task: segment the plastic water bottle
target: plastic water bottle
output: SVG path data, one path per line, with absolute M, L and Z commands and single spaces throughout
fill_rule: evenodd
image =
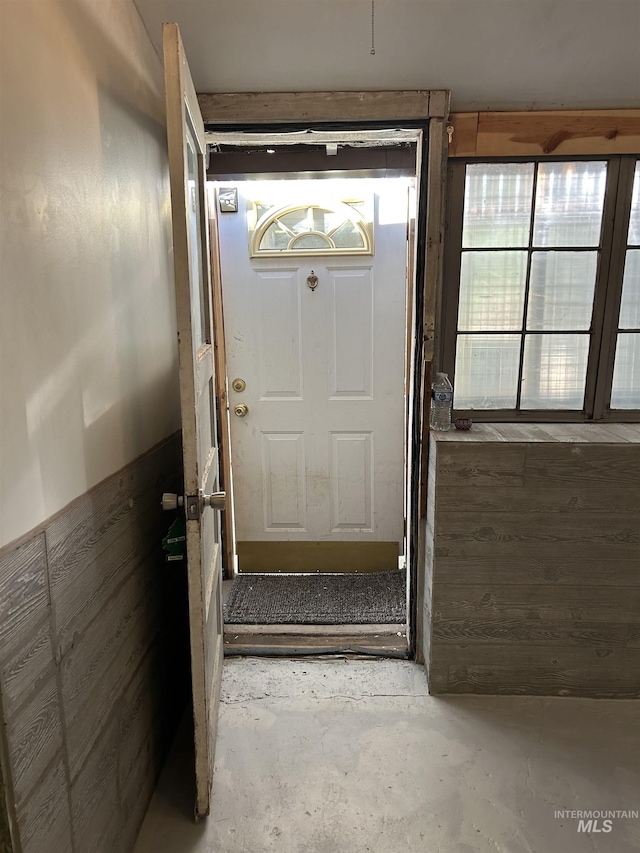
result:
M 453 387 L 446 373 L 436 373 L 435 380 L 432 385 L 431 396 L 430 425 L 431 428 L 438 431 L 448 431 L 451 425 L 451 419 L 453 392 Z

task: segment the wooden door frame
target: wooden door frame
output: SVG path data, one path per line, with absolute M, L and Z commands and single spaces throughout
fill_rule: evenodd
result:
M 198 98 L 205 126 L 220 130 L 287 131 L 296 126 L 308 127 L 312 125 L 336 129 L 349 126 L 414 127 L 418 129 L 416 234 L 414 247 L 413 320 L 409 335 L 412 368 L 409 384 L 409 404 L 410 412 L 408 445 L 411 449 L 406 476 L 410 496 L 407 541 L 410 575 L 409 647 L 411 656 L 418 662 L 424 662 L 425 631 L 431 628 L 424 624 L 426 483 L 427 479 L 430 388 L 431 375 L 438 367 L 439 313 L 442 301 L 442 270 L 450 92 L 446 90 L 413 90 L 409 91 L 341 92 L 219 93 L 199 93 Z

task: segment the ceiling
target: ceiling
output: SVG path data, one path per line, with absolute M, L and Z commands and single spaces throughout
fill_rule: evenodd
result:
M 371 54 L 371 0 L 135 0 L 151 39 L 160 53 L 162 21 L 178 22 L 198 92 L 410 89 L 447 88 L 451 90 L 454 110 L 499 109 L 623 108 L 640 107 L 640 0 L 375 0 L 375 55 Z

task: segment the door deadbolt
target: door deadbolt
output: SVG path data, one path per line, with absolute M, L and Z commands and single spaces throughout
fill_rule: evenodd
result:
M 237 417 L 245 417 L 248 413 L 248 406 L 242 402 L 241 404 L 237 404 L 234 408 L 234 412 Z
M 244 380 L 240 378 L 233 379 L 232 385 L 233 389 L 237 392 L 241 392 L 245 390 L 246 384 Z

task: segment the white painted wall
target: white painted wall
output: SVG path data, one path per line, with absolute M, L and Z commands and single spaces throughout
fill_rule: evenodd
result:
M 198 91 L 301 91 L 305 90 L 451 88 L 453 109 L 627 108 L 640 106 L 640 0 L 376 0 L 376 55 L 370 55 L 371 0 L 135 0 L 154 43 L 160 46 L 162 21 L 178 21 Z
M 131 0 L 0 0 L 0 181 L 2 200 L 0 274 L 0 546 L 29 531 L 75 498 L 179 428 L 177 364 L 162 68 Z

